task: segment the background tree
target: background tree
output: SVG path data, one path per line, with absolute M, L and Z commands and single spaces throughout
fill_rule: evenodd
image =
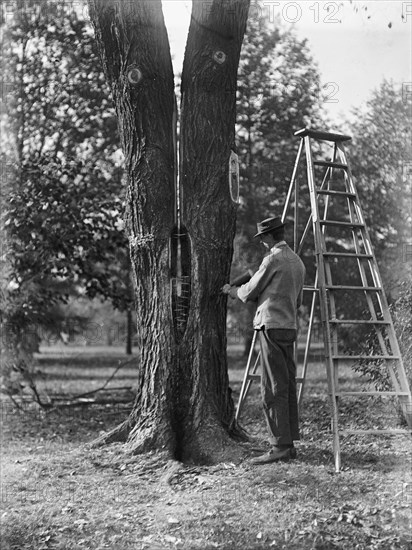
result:
M 3 283 L 8 285 L 3 294 L 2 321 L 11 360 L 5 362 L 7 373 L 24 350 L 25 362 L 29 361 L 33 337 L 40 325 L 59 333 L 64 323 L 63 317 L 55 315 L 57 302 L 66 302 L 68 297 L 80 293 L 110 299 L 115 307 L 130 311 L 133 298 L 129 282 L 129 264 L 127 243 L 122 223 L 123 198 L 121 193 L 122 157 L 110 95 L 97 54 L 91 30 L 70 7 L 49 2 L 22 4 L 14 13 L 14 20 L 7 22 L 2 62 L 8 91 L 6 124 L 8 131 L 7 154 L 3 159 L 2 195 L 7 208 L 2 211 L 2 226 L 7 244 L 1 261 L 8 271 Z
M 412 191 L 411 186 L 412 158 L 412 103 L 410 95 L 405 94 L 400 86 L 384 80 L 380 87 L 373 92 L 364 109 L 356 111 L 353 122 L 348 124 L 350 133 L 353 137 L 350 150 L 352 170 L 370 231 L 374 248 L 384 281 L 386 290 L 391 297 L 396 297 L 401 280 L 411 280 L 412 218 Z
M 249 18 L 239 66 L 237 133 L 238 151 L 240 160 L 241 200 L 238 216 L 237 232 L 232 273 L 234 277 L 259 264 L 263 253 L 252 239 L 256 231 L 256 220 L 275 215 L 281 215 L 297 152 L 298 142 L 293 133 L 304 126 L 327 127 L 323 106 L 325 90 L 321 87 L 319 72 L 310 52 L 306 40 L 298 38 L 295 31 L 278 20 L 271 24 L 265 19 Z M 246 336 L 245 352 L 248 351 L 252 329 L 253 306 L 245 306 L 233 301 L 229 306 L 230 316 L 233 320 L 231 329 L 239 336 Z
M 237 135 L 240 157 L 242 161 L 242 205 L 239 218 L 244 229 L 251 225 L 255 228 L 256 218 L 282 209 L 288 187 L 297 149 L 294 131 L 306 126 L 321 127 L 325 121 L 325 116 L 322 111 L 322 94 L 319 72 L 308 48 L 306 39 L 299 39 L 292 28 L 286 28 L 279 19 L 270 25 L 266 19 L 251 19 L 248 24 L 248 28 L 242 52 L 239 70 L 239 115 L 237 121 Z
M 411 340 L 410 336 L 412 281 L 412 190 L 411 183 L 412 151 L 412 102 L 410 97 L 400 85 L 384 80 L 379 87 L 373 91 L 364 108 L 356 111 L 352 121 L 348 123 L 348 131 L 353 137 L 350 150 L 351 165 L 382 277 L 385 291 L 391 304 L 391 310 L 408 378 L 411 383 Z M 373 380 L 379 389 L 391 387 L 386 371 L 378 363 L 374 364 L 369 361 L 361 364 L 358 370 Z M 380 350 L 376 348 L 376 341 L 367 335 L 362 338 L 366 353 L 379 354 Z

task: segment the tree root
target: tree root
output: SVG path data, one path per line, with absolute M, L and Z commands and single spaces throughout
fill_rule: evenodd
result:
M 233 420 L 229 427 L 229 433 L 231 437 L 237 441 L 241 442 L 245 442 L 250 441 L 252 437 L 243 426 L 240 425 L 239 422 L 234 419 Z
M 159 423 L 150 426 L 137 424 L 130 418 L 125 421 L 108 432 L 103 434 L 90 443 L 92 447 L 99 447 L 115 443 L 125 443 L 125 453 L 132 455 L 136 455 L 155 450 L 165 455 L 169 459 L 173 459 L 175 455 L 175 438 L 170 428 Z
M 245 457 L 245 451 L 239 443 L 243 438 L 241 432 L 236 430 L 228 430 L 212 418 L 204 419 L 195 431 L 187 435 L 182 443 L 180 459 L 183 463 L 202 465 L 211 465 L 223 462 L 231 462 L 240 463 Z
M 172 483 L 173 478 L 181 472 L 185 470 L 185 466 L 180 462 L 175 460 L 169 460 L 166 472 L 163 475 L 160 480 L 160 484 L 162 484 L 171 485 Z
M 136 425 L 130 432 L 126 444 L 126 452 L 136 455 L 155 449 L 161 452 L 166 452 L 170 458 L 174 458 L 176 446 L 175 436 L 170 428 L 171 427 L 155 425 L 149 427 Z
M 132 455 L 143 454 L 150 451 L 156 451 L 162 454 L 166 460 L 170 460 L 177 464 L 211 465 L 223 462 L 241 463 L 250 452 L 247 445 L 252 439 L 239 424 L 232 424 L 229 430 L 212 420 L 202 422 L 196 431 L 186 435 L 183 441 L 177 442 L 175 433 L 169 425 L 157 422 L 149 426 L 136 424 L 132 419 L 128 419 L 110 431 L 98 437 L 91 443 L 91 447 L 99 447 L 113 443 L 125 443 L 125 453 Z M 170 476 L 168 483 L 175 473 L 172 469 Z
M 103 434 L 91 442 L 91 447 L 99 447 L 113 443 L 118 442 L 122 443 L 126 443 L 130 432 L 132 428 L 131 428 L 128 420 L 125 421 L 108 432 Z

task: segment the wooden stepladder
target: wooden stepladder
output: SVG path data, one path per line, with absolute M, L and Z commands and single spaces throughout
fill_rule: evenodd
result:
M 338 400 L 347 396 L 376 397 L 388 395 L 397 397 L 409 430 L 393 430 L 389 433 L 412 433 L 412 399 L 399 346 L 375 256 L 344 146 L 352 138 L 341 134 L 311 130 L 306 128 L 294 133 L 301 139 L 282 218 L 284 222 L 293 200 L 294 206 L 294 250 L 299 256 L 309 240 L 308 235 L 312 232 L 316 267 L 314 284 L 303 289 L 311 293 L 310 315 L 301 378 L 297 378 L 299 405 L 302 398 L 315 319 L 315 308 L 319 310 L 323 336 L 324 357 L 332 422 L 333 448 L 336 472 L 340 470 L 341 463 L 338 418 Z M 340 373 L 347 364 L 351 366 L 370 365 L 379 370 L 391 387 L 390 391 L 383 391 L 362 387 L 357 391 L 345 390 L 345 381 L 340 381 Z M 256 335 L 255 331 L 237 408 L 237 419 L 252 382 L 258 378 L 259 354 L 252 367 L 252 357 Z M 313 155 L 313 142 L 322 142 L 316 145 L 319 151 L 327 144 L 331 152 L 330 160 L 314 160 Z M 299 165 L 306 156 L 306 189 L 299 189 L 298 179 Z M 299 220 L 300 206 L 304 199 L 309 194 L 310 214 L 306 214 L 306 220 Z M 380 430 L 346 430 L 345 433 L 380 433 Z

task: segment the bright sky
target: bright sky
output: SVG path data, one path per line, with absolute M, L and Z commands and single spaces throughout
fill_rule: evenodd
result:
M 349 0 L 332 2 L 308 0 L 302 0 L 295 2 L 283 0 L 252 0 L 254 17 L 272 18 L 279 14 L 286 23 L 295 26 L 300 37 L 308 39 L 311 51 L 320 68 L 322 84 L 329 99 L 326 106 L 332 118 L 338 123 L 341 114 L 353 108 L 358 108 L 370 95 L 372 89 L 378 87 L 383 78 L 405 85 L 403 90 L 411 90 L 412 80 L 412 1 L 384 0 L 375 0 L 350 2 Z M 163 8 L 174 58 L 175 73 L 181 71 L 188 26 L 190 20 L 191 0 L 163 0 Z M 354 9 L 355 5 L 362 9 L 357 14 Z

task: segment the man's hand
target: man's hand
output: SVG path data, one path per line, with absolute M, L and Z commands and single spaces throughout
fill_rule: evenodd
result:
M 224 294 L 228 295 L 233 299 L 237 298 L 237 287 L 231 286 L 230 284 L 226 284 L 222 287 L 221 292 Z

